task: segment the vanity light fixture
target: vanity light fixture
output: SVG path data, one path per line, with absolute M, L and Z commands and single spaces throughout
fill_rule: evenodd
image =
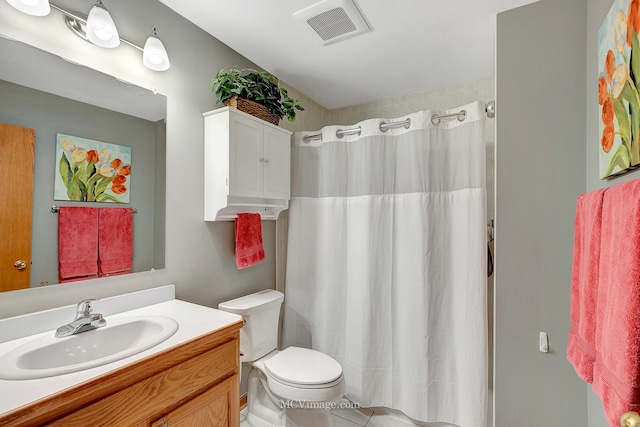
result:
M 107 48 L 114 48 L 120 46 L 120 40 L 118 32 L 114 22 L 106 7 L 102 4 L 102 0 L 97 0 L 97 2 L 90 11 L 86 21 L 86 34 L 89 41 L 96 45 Z
M 69 29 L 76 35 L 84 40 L 101 47 L 110 48 L 118 47 L 122 42 L 141 51 L 143 55 L 143 64 L 148 68 L 154 71 L 164 71 L 170 68 L 170 61 L 166 50 L 163 44 L 157 36 L 155 27 L 152 31 L 143 48 L 120 37 L 114 22 L 101 0 L 97 0 L 87 16 L 77 12 L 71 12 L 49 3 L 49 0 L 6 0 L 10 5 L 24 13 L 35 16 L 45 16 L 49 14 L 51 8 L 55 9 L 65 15 L 65 21 Z
M 49 0 L 6 0 L 10 5 L 16 9 L 24 13 L 34 16 L 47 16 L 50 12 L 50 7 Z
M 164 71 L 170 68 L 170 64 L 167 52 L 163 44 L 157 36 L 156 32 L 156 28 L 153 28 L 151 33 L 146 42 L 143 51 L 143 64 L 148 68 L 155 71 Z

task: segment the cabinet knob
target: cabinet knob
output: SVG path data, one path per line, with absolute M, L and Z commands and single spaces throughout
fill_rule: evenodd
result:
M 264 161 L 265 163 L 269 163 L 269 159 L 265 159 Z
M 259 161 L 261 162 L 264 162 L 265 160 L 265 159 L 261 157 L 260 159 L 259 157 Z

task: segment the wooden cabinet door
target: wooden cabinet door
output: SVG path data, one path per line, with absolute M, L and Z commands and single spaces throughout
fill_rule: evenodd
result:
M 161 418 L 152 423 L 150 427 L 239 427 L 239 397 L 235 383 L 238 379 L 237 375 L 226 380 L 183 404 L 174 410 L 166 414 Z
M 229 141 L 230 145 L 229 160 L 229 182 L 229 193 L 236 196 L 262 197 L 262 178 L 263 156 L 262 149 L 263 125 L 256 120 L 236 114 L 229 114 Z
M 32 211 L 34 156 L 35 130 L 8 124 L 0 123 L 0 197 L 2 204 L 0 210 L 0 227 L 2 234 L 0 241 L 0 291 L 5 291 L 29 288 L 30 284 L 31 239 L 32 235 Z M 24 266 L 13 264 L 24 260 Z
M 264 197 L 278 199 L 290 199 L 290 149 L 291 139 L 289 134 L 265 125 L 264 130 L 264 145 L 263 149 L 264 157 Z

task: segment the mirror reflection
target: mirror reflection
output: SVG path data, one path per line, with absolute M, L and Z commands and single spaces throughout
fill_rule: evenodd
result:
M 4 53 L 0 68 L 0 124 L 0 174 L 0 229 L 4 235 L 0 247 L 0 291 L 12 290 L 58 283 L 58 214 L 51 211 L 53 206 L 74 206 L 98 208 L 126 207 L 136 209 L 133 218 L 133 272 L 164 268 L 165 166 L 165 135 L 166 97 L 121 81 L 86 67 L 70 63 L 56 56 L 19 42 L 0 38 L 0 52 Z M 79 138 L 130 147 L 130 173 L 127 177 L 129 203 L 83 202 L 54 200 L 54 185 L 56 177 L 56 139 L 58 134 L 71 135 Z M 29 146 L 29 134 L 16 136 L 15 129 L 34 130 L 33 157 Z M 10 148 L 9 141 L 13 141 L 15 148 Z M 34 184 L 28 183 L 31 176 Z

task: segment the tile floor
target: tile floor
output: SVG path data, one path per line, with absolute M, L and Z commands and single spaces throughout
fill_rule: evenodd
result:
M 378 425 L 369 423 L 373 415 L 374 411 L 366 408 L 364 409 L 336 409 L 330 411 L 331 427 L 360 427 L 367 426 L 372 427 Z M 246 413 L 246 409 L 241 412 L 241 422 L 240 427 L 249 427 L 249 424 L 245 421 Z M 295 418 L 299 418 L 297 415 Z
M 330 411 L 331 427 L 412 427 L 417 426 L 440 427 L 448 427 L 453 425 L 442 423 L 415 424 L 400 415 L 367 408 L 362 408 L 358 409 L 334 409 Z M 241 422 L 240 427 L 250 427 L 245 420 L 246 409 L 241 412 Z M 488 419 L 492 421 L 492 404 L 490 407 Z M 341 406 L 350 406 L 348 400 L 344 399 Z M 299 427 L 308 427 L 303 421 Z M 490 401 L 492 398 L 492 392 L 490 392 Z M 491 426 L 491 421 L 486 425 Z

